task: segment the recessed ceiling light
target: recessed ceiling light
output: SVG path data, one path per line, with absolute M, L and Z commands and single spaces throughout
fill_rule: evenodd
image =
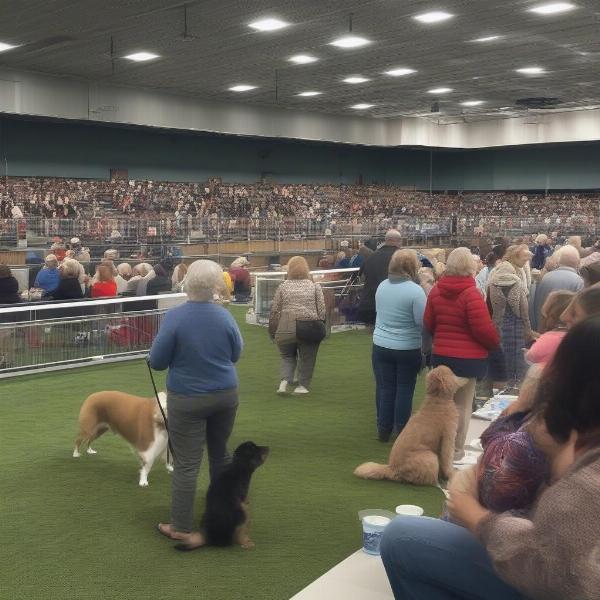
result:
M 501 36 L 499 35 L 490 35 L 492 36 L 488 36 L 477 38 L 470 41 L 474 42 L 488 42 L 496 40 L 501 38 Z
M 362 47 L 371 43 L 371 41 L 365 38 L 358 36 L 351 35 L 347 35 L 337 39 L 329 44 L 341 48 L 346 49 Z
M 384 74 L 391 76 L 397 77 L 398 76 L 402 76 L 412 74 L 418 72 L 414 69 L 408 68 L 395 68 L 397 69 L 392 69 L 384 72 Z
M 360 76 L 350 76 L 352 77 L 348 77 L 343 80 L 346 83 L 353 84 L 357 84 L 364 83 L 370 81 L 370 80 L 371 79 Z
M 17 46 L 1 42 L 0 43 L 0 52 L 10 50 L 17 47 Z
M 452 88 L 448 88 L 443 87 L 439 88 L 429 89 L 427 93 L 434 94 L 443 94 L 452 92 L 453 90 Z
M 374 104 L 363 103 L 359 103 L 359 104 L 352 105 L 351 108 L 357 110 L 365 110 L 371 108 L 375 106 Z
M 484 103 L 483 101 L 479 100 L 473 100 L 471 101 L 467 101 L 461 102 L 461 105 L 467 107 L 471 107 L 478 106 Z
M 229 88 L 228 87 L 229 91 L 238 92 L 242 92 L 249 91 L 255 89 L 256 89 L 257 86 L 245 84 L 239 84 Z
M 318 58 L 311 55 L 305 54 L 300 54 L 292 56 L 287 60 L 296 64 L 307 64 L 315 62 L 319 60 Z
M 501 107 L 498 109 L 502 111 L 506 110 L 509 110 L 513 107 L 509 106 L 503 106 L 505 107 Z
M 429 24 L 433 23 L 440 22 L 447 20 L 455 16 L 444 11 L 434 11 L 414 16 L 413 18 L 423 23 Z
M 533 75 L 541 74 L 546 73 L 544 69 L 540 67 L 526 67 L 524 68 L 516 69 L 517 72 L 522 74 Z
M 142 62 L 152 60 L 160 57 L 159 55 L 149 52 L 139 52 L 124 56 L 124 58 L 137 62 Z
M 306 91 L 304 92 L 298 93 L 297 96 L 308 97 L 310 97 L 320 95 L 323 93 L 319 91 Z
M 532 12 L 543 15 L 548 15 L 557 14 L 575 9 L 577 6 L 571 3 L 567 2 L 553 2 L 539 5 L 535 7 L 529 9 L 529 12 Z
M 275 31 L 287 27 L 291 24 L 284 21 L 276 18 L 263 18 L 247 24 L 253 29 L 264 32 Z

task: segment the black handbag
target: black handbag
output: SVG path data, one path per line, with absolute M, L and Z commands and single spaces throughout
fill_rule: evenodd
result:
M 310 320 L 296 319 L 296 338 L 300 341 L 311 343 L 320 343 L 326 336 L 326 327 L 325 320 L 315 319 L 317 320 Z M 317 292 L 317 288 L 315 284 L 315 307 L 318 315 Z

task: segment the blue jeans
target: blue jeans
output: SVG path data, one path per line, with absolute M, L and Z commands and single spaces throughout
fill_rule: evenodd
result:
M 499 578 L 494 571 L 491 560 L 486 550 L 467 529 L 451 523 L 426 517 L 397 517 L 385 529 L 381 543 L 381 556 L 396 600 L 526 600 L 522 594 Z
M 373 345 L 372 354 L 372 363 L 376 384 L 376 395 L 377 425 L 379 433 L 401 432 L 411 415 L 413 396 L 417 377 L 421 367 L 422 356 L 420 349 L 412 350 L 393 350 Z

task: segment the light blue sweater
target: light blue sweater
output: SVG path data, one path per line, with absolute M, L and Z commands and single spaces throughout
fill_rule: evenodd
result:
M 242 337 L 236 322 L 230 313 L 220 305 L 207 302 L 188 302 L 171 309 L 166 313 L 149 354 L 149 361 L 152 368 L 158 370 L 169 368 L 167 379 L 167 389 L 183 395 L 193 395 L 235 388 L 239 384 L 234 364 L 238 361 L 243 345 Z
M 421 348 L 421 338 L 424 312 L 426 303 L 426 296 L 421 286 L 409 280 L 390 281 L 390 279 L 385 279 L 378 287 L 375 295 L 377 316 L 373 339 L 374 344 L 384 348 L 396 350 L 412 350 Z

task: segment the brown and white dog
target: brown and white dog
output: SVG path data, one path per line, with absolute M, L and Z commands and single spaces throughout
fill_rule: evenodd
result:
M 143 487 L 148 486 L 148 475 L 156 458 L 164 456 L 167 469 L 170 473 L 174 468 L 166 461 L 168 438 L 164 421 L 155 398 L 144 398 L 117 391 L 101 391 L 91 395 L 84 401 L 79 414 L 79 434 L 76 440 L 73 457 L 81 457 L 80 450 L 82 444 L 87 444 L 87 454 L 97 454 L 91 446 L 92 442 L 109 430 L 122 436 L 133 447 L 141 462 L 139 485 Z M 167 399 L 165 392 L 160 392 L 158 397 L 165 412 Z

